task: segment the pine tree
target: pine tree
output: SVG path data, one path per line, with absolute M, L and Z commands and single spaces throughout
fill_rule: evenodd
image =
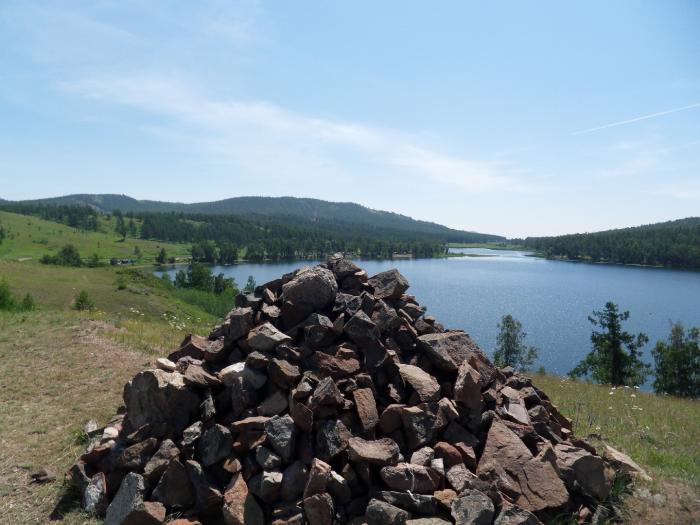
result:
M 538 352 L 536 348 L 531 346 L 526 346 L 523 341 L 527 334 L 522 329 L 521 323 L 511 315 L 509 314 L 504 316 L 499 324 L 499 333 L 497 337 L 497 347 L 494 353 L 494 361 L 497 366 L 501 367 L 510 366 L 519 370 L 525 370 L 529 369 L 537 358 Z

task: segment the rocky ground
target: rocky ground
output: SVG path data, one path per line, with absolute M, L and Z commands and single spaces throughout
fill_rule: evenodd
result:
M 330 523 L 496 524 L 539 523 L 570 516 L 581 522 L 605 520 L 614 480 L 620 470 L 643 476 L 631 461 L 611 448 L 600 450 L 572 435 L 570 423 L 531 381 L 509 369 L 496 369 L 463 331 L 446 330 L 408 294 L 408 282 L 394 269 L 370 278 L 349 260 L 332 257 L 327 264 L 294 272 L 237 298 L 236 307 L 208 337 L 192 336 L 154 368 L 139 373 L 124 387 L 124 409 L 104 428 L 89 428 L 90 445 L 70 471 L 86 512 L 105 517 L 105 523 L 161 523 L 177 515 L 180 523 Z

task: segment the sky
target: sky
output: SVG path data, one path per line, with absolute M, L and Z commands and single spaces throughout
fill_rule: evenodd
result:
M 516 237 L 591 231 L 700 215 L 700 1 L 470 2 L 363 1 L 343 2 L 310 1 L 284 2 L 87 0 L 65 1 L 1 0 L 0 5 L 0 198 L 16 200 L 80 193 L 120 193 L 143 199 L 198 202 L 245 195 L 294 196 L 353 202 L 459 228 Z

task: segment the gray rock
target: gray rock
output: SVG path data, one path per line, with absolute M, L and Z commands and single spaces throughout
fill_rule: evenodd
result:
M 430 447 L 422 447 L 413 453 L 410 458 L 410 463 L 418 465 L 429 466 L 434 458 L 435 456 L 435 450 Z
M 455 520 L 455 525 L 491 525 L 494 514 L 494 506 L 490 498 L 480 491 L 471 489 L 467 489 L 456 498 L 452 504 L 452 516 Z
M 259 446 L 255 451 L 255 457 L 258 464 L 264 469 L 274 469 L 282 465 L 282 459 L 268 448 L 263 446 Z
M 253 326 L 253 309 L 248 307 L 239 307 L 230 312 L 228 320 L 228 332 L 225 334 L 230 341 L 235 341 L 247 335 Z
M 330 461 L 347 448 L 351 434 L 345 426 L 340 420 L 322 420 L 317 423 L 316 434 L 316 453 L 319 458 L 325 461 Z
M 126 521 L 130 514 L 134 513 L 144 505 L 145 483 L 143 477 L 136 473 L 131 472 L 125 476 L 114 498 L 107 508 L 105 519 L 105 525 L 122 525 Z
M 541 521 L 533 514 L 519 507 L 504 502 L 500 512 L 493 525 L 543 525 Z
M 437 513 L 437 503 L 433 495 L 417 494 L 410 492 L 388 491 L 380 491 L 376 494 L 381 500 L 416 514 L 431 515 Z
M 231 433 L 229 429 L 219 424 L 215 424 L 204 431 L 198 443 L 198 450 L 201 464 L 205 467 L 210 466 L 222 460 L 230 455 L 232 451 L 232 444 L 233 442 Z
M 330 405 L 334 406 L 343 404 L 344 398 L 332 378 L 326 377 L 319 382 L 313 393 L 313 403 L 320 405 Z
M 400 463 L 396 465 L 383 467 L 380 471 L 380 476 L 382 480 L 389 488 L 399 491 L 409 491 L 422 494 L 432 494 L 438 487 L 440 481 L 438 475 L 430 468 L 419 465 L 415 465 L 408 463 Z
M 411 516 L 408 512 L 393 505 L 377 499 L 372 499 L 367 506 L 366 515 L 370 525 L 403 525 Z
M 412 449 L 416 449 L 426 444 L 433 438 L 436 420 L 435 416 L 422 408 L 417 406 L 405 407 L 400 412 L 402 424 L 408 445 Z
M 282 483 L 281 494 L 282 499 L 286 501 L 292 501 L 297 499 L 303 492 L 309 476 L 309 471 L 306 465 L 300 461 L 295 461 L 284 470 Z
M 309 348 L 321 348 L 329 345 L 335 340 L 336 335 L 333 329 L 333 324 L 328 317 L 320 314 L 314 313 L 304 322 L 304 341 Z
M 364 312 L 361 310 L 354 314 L 344 326 L 344 333 L 355 343 L 361 347 L 365 347 L 375 345 L 379 340 L 381 336 L 380 330 Z
M 103 516 L 107 508 L 109 503 L 107 491 L 106 479 L 104 473 L 99 472 L 92 476 L 83 493 L 82 502 L 82 507 L 85 512 L 97 516 Z
M 192 445 L 201 437 L 202 433 L 203 425 L 201 421 L 197 421 L 191 425 L 184 430 L 182 435 L 181 444 L 184 448 Z
M 155 501 L 163 503 L 166 507 L 174 509 L 186 509 L 193 505 L 195 501 L 195 493 L 185 466 L 176 459 L 171 461 L 154 489 L 151 497 Z
M 269 419 L 265 425 L 265 430 L 267 437 L 269 443 L 277 454 L 281 457 L 284 462 L 289 462 L 292 457 L 294 449 L 296 430 L 293 419 L 288 414 L 284 416 L 275 416 Z

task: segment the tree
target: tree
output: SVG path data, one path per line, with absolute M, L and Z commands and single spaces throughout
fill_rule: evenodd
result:
M 138 235 L 138 230 L 135 222 L 133 218 L 130 218 L 127 226 L 128 234 L 133 237 L 137 237 Z
M 167 259 L 167 254 L 165 248 L 161 248 L 156 257 L 156 262 L 160 265 L 162 265 L 166 263 Z
M 101 265 L 98 253 L 94 253 L 88 258 L 87 265 L 87 266 L 93 268 L 101 266 Z
M 215 294 L 221 294 L 235 287 L 235 282 L 233 278 L 225 278 L 224 273 L 220 273 L 214 277 L 214 281 L 213 290 Z
M 248 293 L 252 293 L 254 290 L 256 286 L 256 282 L 253 276 L 251 275 L 250 275 L 247 280 L 246 284 L 244 288 L 244 291 Z
M 86 310 L 92 310 L 94 307 L 94 303 L 89 297 L 87 291 L 81 290 L 76 296 L 74 302 L 74 306 L 73 304 L 74 309 L 81 311 Z
M 499 327 L 499 333 L 497 337 L 497 345 L 494 355 L 494 361 L 497 366 L 501 367 L 510 366 L 519 370 L 526 370 L 530 368 L 536 359 L 539 351 L 534 347 L 525 345 L 523 341 L 527 334 L 522 329 L 521 323 L 511 315 L 509 314 L 502 317 Z
M 12 310 L 15 306 L 15 301 L 10 291 L 9 284 L 4 277 L 0 282 L 0 310 Z
M 640 359 L 641 354 L 640 349 L 648 342 L 648 338 L 644 333 L 640 333 L 635 336 L 622 329 L 622 322 L 629 320 L 629 311 L 619 312 L 618 305 L 612 302 L 607 302 L 603 311 L 593 311 L 593 315 L 588 318 L 594 327 L 600 327 L 601 331 L 593 330 L 591 336 L 593 349 L 569 374 L 574 377 L 589 376 L 595 381 L 615 386 L 628 385 L 638 385 L 644 383 L 651 367 Z
M 134 256 L 137 261 L 141 261 L 140 260 L 142 256 L 142 253 L 138 245 L 136 245 L 133 250 Z
M 211 292 L 213 288 L 214 279 L 211 270 L 206 266 L 200 263 L 192 263 L 187 270 L 187 287 L 201 290 Z
M 6 233 L 4 228 L 1 224 L 0 227 L 0 243 L 1 245 L 6 236 Z
M 652 385 L 656 393 L 664 393 L 686 397 L 700 397 L 700 329 L 694 327 L 686 330 L 681 322 L 673 324 L 667 342 L 658 341 L 651 353 L 655 362 L 655 379 Z
M 117 217 L 117 222 L 115 226 L 114 227 L 114 231 L 118 233 L 121 236 L 122 240 L 127 238 L 126 237 L 126 224 L 124 224 L 124 217 L 122 217 L 121 212 Z
M 31 294 L 27 293 L 22 300 L 20 307 L 22 311 L 32 311 L 36 309 L 36 304 Z

